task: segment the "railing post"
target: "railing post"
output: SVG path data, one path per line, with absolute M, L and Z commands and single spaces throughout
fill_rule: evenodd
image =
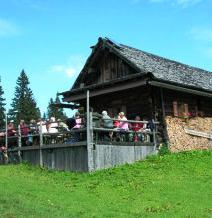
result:
M 90 129 L 90 142 L 92 145 L 93 147 L 93 114 L 94 113 L 90 112 L 90 123 L 89 121 Z
M 152 120 L 154 128 L 153 129 L 153 141 L 154 147 L 154 151 L 156 151 L 157 144 L 156 135 L 156 125 L 154 119 Z
M 43 141 L 42 126 L 42 121 L 40 121 L 39 136 L 40 134 L 40 147 L 39 152 L 40 162 L 40 166 L 43 167 L 43 156 L 42 151 Z
M 5 112 L 5 148 L 6 148 L 4 152 L 4 156 L 3 154 L 4 158 L 4 164 L 7 164 L 8 162 L 8 158 L 9 160 L 8 155 L 8 130 L 7 121 L 8 123 L 7 116 L 7 112 Z
M 5 146 L 7 150 L 8 148 L 8 126 L 7 121 L 8 123 L 7 118 L 7 113 L 5 113 Z
M 163 130 L 164 128 L 164 133 L 165 141 L 168 147 L 169 148 L 170 148 L 169 137 L 167 129 L 166 117 L 165 108 L 164 101 L 163 88 L 160 88 L 161 101 L 162 113 L 162 121 L 164 126 Z
M 22 160 L 21 153 L 21 149 L 20 151 L 22 144 L 21 138 L 22 138 L 20 125 L 18 125 L 18 149 L 19 147 L 18 152 L 19 159 L 20 163 Z
M 87 144 L 88 160 L 88 170 L 89 172 L 94 170 L 94 166 L 92 165 L 94 165 L 93 156 L 93 145 L 91 137 L 93 136 L 91 136 L 91 132 L 90 128 L 91 130 L 90 121 L 91 121 L 90 116 L 90 108 L 89 103 L 90 105 L 89 98 L 89 90 L 87 90 L 87 99 L 86 110 L 87 118 L 86 116 L 87 126 L 86 124 L 87 132 Z

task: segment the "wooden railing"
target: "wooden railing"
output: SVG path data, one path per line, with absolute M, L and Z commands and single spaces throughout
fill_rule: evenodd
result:
M 93 116 L 91 112 L 90 114 L 90 127 L 88 132 L 90 132 L 91 136 L 92 137 L 88 137 L 91 139 L 91 143 L 96 144 L 101 144 L 106 142 L 112 144 L 117 144 L 117 142 L 122 143 L 129 143 L 133 144 L 133 142 L 137 142 L 134 144 L 138 145 L 147 144 L 153 144 L 155 149 L 156 149 L 157 145 L 157 136 L 156 138 L 157 132 L 157 125 L 160 123 L 153 120 L 151 120 L 153 127 L 151 130 L 146 128 L 142 128 L 138 131 L 133 131 L 129 126 L 129 130 L 124 130 L 120 128 L 104 128 L 103 125 L 95 126 L 94 122 L 93 121 Z M 103 119 L 105 120 L 109 120 L 114 122 L 117 121 L 125 122 L 129 124 L 129 125 L 134 124 L 139 124 L 146 125 L 150 123 L 150 121 L 145 121 L 125 120 L 116 119 L 110 118 L 112 119 Z M 105 133 L 106 133 L 108 139 L 105 142 L 104 137 L 101 137 L 103 132 L 103 136 L 105 136 L 104 132 Z M 110 138 L 108 137 L 108 133 L 110 133 L 114 135 Z M 142 139 L 138 137 L 138 135 L 142 137 Z M 131 138 L 128 137 L 131 135 Z
M 31 126 L 27 126 L 28 128 L 32 128 L 36 131 L 31 132 L 27 135 L 21 135 L 22 130 L 20 124 L 16 130 L 16 135 L 12 136 L 8 136 L 7 132 L 4 130 L 0 131 L 6 133 L 0 137 L 1 143 L 1 147 L 5 147 L 4 151 L 7 150 L 17 150 L 17 155 L 21 162 L 21 151 L 28 149 L 39 149 L 40 154 L 40 165 L 42 166 L 43 162 L 42 157 L 42 149 L 47 148 L 58 146 L 59 147 L 67 144 L 78 145 L 82 145 L 81 142 L 86 145 L 87 143 L 87 148 L 92 150 L 95 144 L 102 144 L 125 145 L 123 144 L 130 145 L 153 145 L 155 150 L 157 146 L 157 128 L 158 122 L 151 121 L 154 127 L 152 130 L 143 129 L 139 131 L 127 130 L 125 131 L 121 129 L 117 128 L 105 128 L 101 125 L 95 125 L 96 122 L 93 122 L 93 113 L 89 112 L 86 116 L 86 118 L 82 124 L 82 128 L 69 130 L 58 127 L 58 132 L 54 133 L 45 132 L 44 134 L 42 131 L 42 122 L 38 125 Z M 148 121 L 122 120 L 121 122 L 127 122 L 128 124 L 139 123 L 144 124 L 148 124 Z M 119 119 L 108 119 L 113 122 L 115 121 L 121 121 Z M 110 139 L 108 136 L 109 134 L 114 134 Z M 136 139 L 139 134 L 142 138 Z M 132 136 L 130 140 L 129 138 L 130 134 Z M 26 143 L 28 140 L 29 144 Z

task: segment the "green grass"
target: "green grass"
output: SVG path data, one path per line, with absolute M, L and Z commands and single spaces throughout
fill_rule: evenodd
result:
M 144 161 L 138 162 L 132 165 L 127 165 L 111 169 L 101 171 L 89 174 L 72 173 L 66 172 L 50 171 L 36 167 L 30 166 L 26 164 L 0 167 L 0 217 L 6 217 L 10 218 L 17 217 L 101 217 L 199 217 L 212 217 L 212 151 L 197 151 L 159 156 L 153 156 Z

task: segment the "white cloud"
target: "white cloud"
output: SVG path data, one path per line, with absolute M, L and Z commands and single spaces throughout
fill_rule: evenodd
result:
M 61 73 L 65 75 L 69 78 L 71 78 L 81 71 L 82 68 L 84 63 L 84 58 L 78 55 L 74 55 L 70 56 L 66 62 L 67 63 L 61 64 L 57 64 L 50 67 L 48 71 L 54 73 Z
M 49 70 L 50 72 L 55 73 L 62 73 L 66 75 L 66 76 L 70 78 L 74 76 L 77 71 L 76 70 L 76 69 L 71 67 L 67 65 L 54 65 L 50 67 Z
M 149 2 L 154 3 L 170 3 L 174 5 L 179 5 L 185 8 L 186 7 L 190 6 L 195 5 L 203 1 L 204 0 L 149 0 Z
M 19 29 L 16 25 L 11 22 L 7 20 L 3 19 L 0 18 L 0 37 L 15 35 L 19 34 Z
M 212 28 L 202 27 L 195 27 L 191 29 L 189 33 L 192 37 L 193 39 L 202 41 L 207 42 L 212 42 Z

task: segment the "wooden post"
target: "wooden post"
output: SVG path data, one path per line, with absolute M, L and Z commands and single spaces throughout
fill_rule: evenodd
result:
M 167 143 L 168 149 L 170 147 L 168 134 L 167 130 L 167 126 L 165 116 L 165 112 L 164 101 L 163 90 L 164 89 L 160 88 L 161 100 L 162 111 L 163 121 L 164 128 L 165 142 Z
M 40 167 L 43 167 L 43 158 L 42 151 L 43 141 L 42 126 L 42 121 L 40 121 L 40 132 L 39 130 L 40 138 L 40 147 L 39 151 L 40 163 Z
M 8 126 L 7 122 L 8 124 L 7 112 L 5 112 L 5 145 L 6 149 L 4 155 L 4 164 L 8 164 L 8 127 L 7 124 Z
M 93 140 L 94 136 L 93 135 L 93 112 L 90 112 L 90 123 L 89 121 L 90 129 L 90 142 L 92 145 L 92 150 L 93 148 L 93 143 L 94 145 Z
M 7 150 L 8 146 L 8 123 L 7 125 L 8 122 L 7 117 L 7 113 L 5 113 L 5 146 Z
M 86 106 L 87 120 L 86 118 L 87 123 L 86 128 L 87 126 L 87 144 L 88 160 L 88 171 L 90 172 L 94 170 L 93 153 L 93 145 L 91 137 L 92 137 L 91 133 L 91 129 L 90 122 L 91 121 L 90 116 L 89 95 L 89 90 L 87 90 L 87 102 Z
M 154 118 L 152 121 L 154 125 L 153 134 L 153 141 L 154 147 L 154 151 L 156 151 L 157 146 L 157 142 L 156 138 L 157 140 L 156 133 L 156 125 L 154 121 Z
M 22 138 L 20 125 L 18 125 L 18 148 L 19 146 L 18 154 L 20 163 L 22 160 L 21 153 L 21 149 L 20 151 L 22 144 L 21 138 Z

